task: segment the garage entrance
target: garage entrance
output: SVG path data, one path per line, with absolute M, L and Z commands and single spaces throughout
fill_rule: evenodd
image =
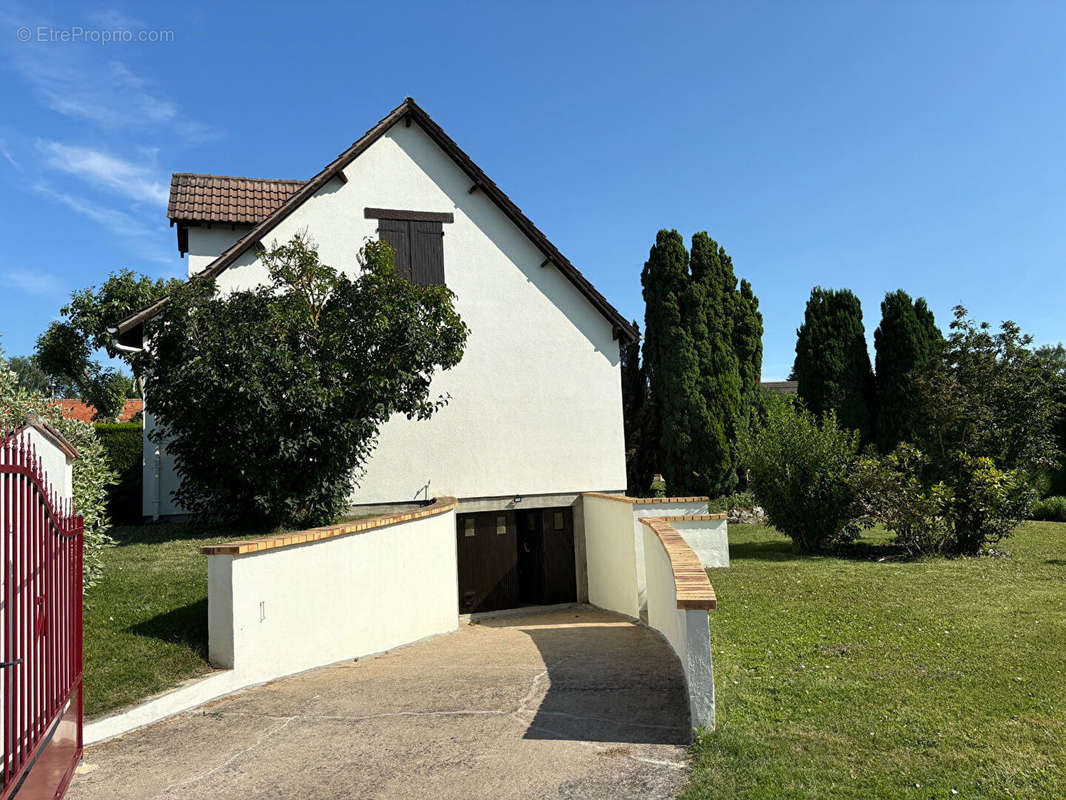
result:
M 513 608 L 526 605 L 554 604 L 576 601 L 576 572 L 572 508 L 568 506 L 533 510 L 485 512 L 457 515 L 457 540 L 459 603 L 461 614 Z

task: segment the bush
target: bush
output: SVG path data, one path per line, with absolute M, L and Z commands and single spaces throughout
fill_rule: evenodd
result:
M 858 450 L 860 434 L 839 427 L 835 413 L 828 412 L 820 423 L 814 415 L 797 405 L 782 403 L 769 405 L 764 420 L 741 432 L 739 443 L 741 460 L 748 470 L 749 486 L 773 526 L 792 539 L 794 547 L 801 552 L 816 552 L 831 544 L 851 541 L 858 530 L 852 521 L 853 496 L 848 478 Z
M 1029 514 L 1030 519 L 1046 521 L 1066 522 L 1066 497 L 1062 496 L 1051 496 L 1034 503 Z
M 84 519 L 84 584 L 86 589 L 96 583 L 102 574 L 102 558 L 104 549 L 114 543 L 108 534 L 111 525 L 107 510 L 107 488 L 115 482 L 115 474 L 108 463 L 103 446 L 96 436 L 92 425 L 65 417 L 59 408 L 46 398 L 27 392 L 19 386 L 15 374 L 9 370 L 0 350 L 0 424 L 18 426 L 37 417 L 46 420 L 72 444 L 80 455 L 73 463 L 73 489 L 75 510 Z
M 905 443 L 883 458 L 868 454 L 860 458 L 850 479 L 856 502 L 855 515 L 864 527 L 880 522 L 895 535 L 896 542 L 915 552 L 924 553 L 944 552 L 951 549 L 952 529 L 950 513 L 953 494 L 942 482 L 927 488 L 923 485 L 922 476 L 929 463 L 927 457 L 911 445 Z
M 935 463 L 914 446 L 904 443 L 886 457 L 864 456 L 857 463 L 850 482 L 856 498 L 856 517 L 865 523 L 879 522 L 895 534 L 896 542 L 915 552 L 923 554 L 974 554 L 1006 537 L 1020 522 L 1031 503 L 1032 493 L 1022 470 L 1001 470 L 988 458 L 956 453 L 946 462 Z M 944 475 L 944 480 L 934 480 L 933 475 Z
M 158 427 L 151 436 L 165 444 L 183 484 L 174 497 L 184 508 L 207 517 L 242 523 L 304 527 L 330 522 L 345 507 L 358 474 L 372 453 L 380 426 L 398 412 L 424 421 L 447 402 L 447 396 L 431 396 L 431 383 L 438 370 L 454 367 L 462 357 L 468 330 L 454 309 L 452 292 L 444 286 L 416 286 L 397 274 L 389 245 L 369 240 L 359 255 L 361 272 L 352 279 L 319 262 L 313 242 L 300 235 L 262 255 L 273 284 L 218 295 L 213 280 L 197 278 L 172 294 L 170 305 L 147 329 L 152 346 L 145 352 L 144 377 Z
M 123 523 L 139 522 L 142 518 L 142 496 L 143 426 L 136 422 L 123 423 L 98 423 L 94 425 L 97 437 L 103 446 L 112 469 L 117 473 L 117 483 L 108 489 L 107 508 L 113 520 Z

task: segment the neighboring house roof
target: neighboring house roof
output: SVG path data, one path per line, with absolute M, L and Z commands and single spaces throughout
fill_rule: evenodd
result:
M 172 222 L 251 224 L 259 223 L 276 210 L 307 182 L 300 180 L 265 179 L 188 173 L 173 173 L 168 208 L 168 217 Z
M 760 382 L 763 389 L 781 394 L 794 395 L 798 394 L 798 381 L 778 381 L 774 382 Z
M 95 407 L 78 399 L 58 399 L 51 401 L 61 409 L 65 417 L 91 423 L 96 412 Z M 142 399 L 127 399 L 118 417 L 120 422 L 128 422 L 135 416 L 143 411 L 144 404 Z
M 278 225 L 334 177 L 346 182 L 343 170 L 398 122 L 403 121 L 407 125 L 417 123 L 434 142 L 465 172 L 472 182 L 470 193 L 480 190 L 485 193 L 544 254 L 543 267 L 551 263 L 573 284 L 612 325 L 616 338 L 628 341 L 639 340 L 639 333 L 632 324 L 613 307 L 507 196 L 429 116 L 410 96 L 310 180 L 304 183 L 275 209 L 221 254 L 199 274 L 206 277 L 215 277 L 232 265 L 242 254 L 259 243 Z M 121 344 L 148 319 L 163 309 L 169 301 L 165 298 L 119 322 L 115 329 Z

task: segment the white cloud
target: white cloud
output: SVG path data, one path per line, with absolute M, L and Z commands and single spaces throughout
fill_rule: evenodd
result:
M 78 177 L 97 187 L 102 187 L 137 201 L 159 206 L 166 205 L 169 188 L 167 184 L 157 176 L 153 167 L 120 158 L 92 148 L 51 141 L 37 140 L 37 150 L 44 156 L 46 166 Z
M 21 166 L 12 154 L 5 139 L 0 139 L 0 156 L 1 156 L 17 169 L 21 171 Z
M 173 266 L 175 259 L 164 252 L 160 247 L 160 237 L 158 231 L 153 229 L 126 212 L 111 208 L 75 195 L 55 190 L 42 182 L 33 187 L 38 192 L 55 200 L 124 239 L 131 250 L 144 259 Z
M 218 138 L 217 128 L 184 117 L 175 102 L 158 91 L 152 81 L 135 73 L 121 61 L 100 59 L 101 47 L 67 46 L 43 42 L 17 43 L 13 35 L 0 40 L 11 64 L 27 80 L 38 99 L 46 106 L 63 115 L 90 121 L 110 131 L 125 131 L 165 127 L 187 140 L 195 142 Z M 106 12 L 97 20 L 101 28 L 144 28 L 141 24 L 116 12 Z M 0 12 L 0 21 L 12 31 L 19 25 L 48 27 L 47 20 Z
M 65 282 L 56 275 L 37 269 L 28 269 L 8 270 L 3 274 L 5 283 L 24 293 L 49 299 L 63 299 L 68 292 Z

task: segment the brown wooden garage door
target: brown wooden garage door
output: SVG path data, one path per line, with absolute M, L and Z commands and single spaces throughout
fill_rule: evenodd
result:
M 462 613 L 482 612 L 517 607 L 521 605 L 572 602 L 576 600 L 576 575 L 572 510 L 568 507 L 521 511 L 486 512 L 457 515 L 457 538 L 459 605 Z

